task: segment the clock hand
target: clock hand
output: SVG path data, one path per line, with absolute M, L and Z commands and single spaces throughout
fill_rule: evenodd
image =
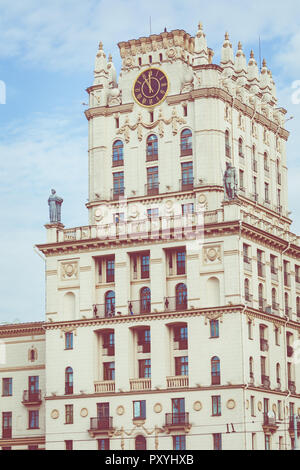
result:
M 154 92 L 153 91 L 152 86 L 151 88 L 150 80 L 148 80 L 149 79 L 149 75 L 148 78 L 147 80 L 146 77 L 144 77 L 144 79 L 148 86 L 150 93 Z

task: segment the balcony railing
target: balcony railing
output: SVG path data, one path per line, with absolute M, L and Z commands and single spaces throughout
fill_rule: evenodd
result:
M 150 314 L 151 312 L 151 302 L 149 301 L 138 300 L 134 301 L 129 301 L 128 304 L 128 314 L 131 315 L 143 315 Z
M 157 181 L 156 183 L 146 184 L 145 187 L 145 194 L 149 196 L 154 196 L 159 194 L 159 184 Z
M 149 378 L 142 378 L 138 379 L 130 379 L 130 389 L 131 391 L 146 390 L 151 390 L 151 379 Z
M 167 413 L 166 416 L 166 420 L 165 422 L 167 427 L 182 425 L 182 426 L 189 425 L 189 413 Z
M 108 430 L 113 428 L 113 417 L 100 417 L 102 418 L 95 417 L 97 418 L 90 418 L 90 431 L 102 431 Z
M 98 382 L 94 382 L 94 385 L 95 393 L 104 393 L 115 392 L 115 381 L 100 381 Z
M 33 403 L 38 404 L 36 403 L 41 403 L 42 399 L 41 392 L 41 390 L 34 391 L 26 390 L 23 393 L 23 403 L 26 404 Z
M 125 195 L 125 188 L 123 187 L 118 187 L 120 188 L 115 188 L 111 189 L 111 199 L 116 200 L 117 200 Z
M 269 376 L 263 375 L 261 377 L 262 386 L 265 388 L 268 388 L 269 390 L 270 386 L 270 381 Z
M 95 318 L 110 318 L 115 316 L 115 307 L 112 305 L 98 304 L 94 304 L 93 307 L 93 314 Z
M 187 178 L 180 180 L 180 186 L 182 191 L 186 191 L 193 190 L 194 186 L 194 178 L 192 177 L 188 177 L 190 178 Z
M 264 352 L 266 352 L 270 349 L 269 348 L 268 340 L 261 338 L 260 341 L 260 350 Z
M 189 381 L 188 376 L 177 376 L 173 377 L 167 377 L 167 388 L 172 388 L 170 389 L 177 388 L 185 388 L 189 386 Z
M 165 308 L 165 311 L 184 311 L 188 309 L 188 301 L 186 298 L 178 297 L 166 297 L 165 300 L 164 304 Z
M 272 305 L 272 311 L 276 314 L 278 314 L 279 310 L 279 303 L 273 302 Z

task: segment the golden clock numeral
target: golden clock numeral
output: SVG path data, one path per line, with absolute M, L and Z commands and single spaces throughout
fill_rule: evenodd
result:
M 149 104 L 152 104 L 153 103 L 153 99 L 149 99 Z
M 137 99 L 141 100 L 142 99 L 142 95 L 140 93 L 137 95 Z
M 146 98 L 143 98 L 142 103 L 145 104 L 146 102 Z

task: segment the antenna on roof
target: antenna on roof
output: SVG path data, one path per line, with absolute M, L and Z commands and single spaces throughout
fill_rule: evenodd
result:
M 152 30 L 151 19 L 151 15 L 150 17 L 150 35 L 152 34 Z
M 260 73 L 262 69 L 261 54 L 261 39 L 259 35 L 259 61 Z

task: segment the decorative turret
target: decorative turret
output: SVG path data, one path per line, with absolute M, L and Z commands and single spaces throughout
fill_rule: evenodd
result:
M 259 72 L 257 63 L 255 59 L 253 50 L 251 50 L 249 63 L 248 64 L 248 68 L 247 75 L 248 81 L 251 87 L 251 92 L 255 94 L 259 92 Z
M 234 56 L 231 41 L 230 43 L 228 31 L 227 33 L 226 31 L 225 38 L 221 52 L 221 66 L 227 71 L 226 75 L 230 76 L 233 74 L 234 70 Z
M 100 42 L 98 51 L 96 57 L 95 63 L 94 78 L 94 85 L 103 84 L 103 86 L 108 77 L 107 64 L 106 56 L 103 50 L 103 46 L 102 42 Z
M 109 57 L 109 61 L 107 67 L 108 72 L 109 76 L 109 88 L 116 88 L 117 86 L 117 75 L 115 67 L 112 61 L 112 57 L 110 53 Z
M 238 44 L 238 50 L 236 56 L 234 65 L 235 75 L 236 75 L 241 78 L 238 83 L 244 84 L 246 82 L 247 72 L 247 66 L 245 54 L 244 54 L 241 41 Z
M 205 33 L 203 31 L 203 27 L 202 23 L 199 23 L 198 27 L 198 31 L 195 37 L 194 58 L 194 65 L 200 65 L 207 64 L 209 63 L 208 52 L 206 37 Z
M 272 76 L 272 72 L 269 70 L 268 69 L 268 73 L 270 77 L 271 89 L 272 99 L 276 104 L 277 102 L 277 94 L 276 85 L 274 81 Z
M 268 69 L 267 70 L 266 60 L 264 59 L 263 61 L 260 80 L 260 85 L 261 91 L 264 97 L 264 101 L 268 102 L 272 99 L 271 92 L 272 87 L 271 82 L 270 75 Z

